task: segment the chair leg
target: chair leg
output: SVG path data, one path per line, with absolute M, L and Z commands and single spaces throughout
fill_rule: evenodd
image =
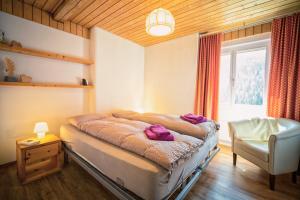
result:
M 292 175 L 292 181 L 295 185 L 297 182 L 297 172 L 293 172 Z
M 236 166 L 237 156 L 237 154 L 233 153 L 233 165 Z
M 270 189 L 274 191 L 275 189 L 275 175 L 269 174 L 269 179 Z

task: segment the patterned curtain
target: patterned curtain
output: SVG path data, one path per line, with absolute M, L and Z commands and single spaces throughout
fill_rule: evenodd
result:
M 283 18 L 273 20 L 272 24 L 271 45 L 272 51 L 269 83 L 268 104 L 268 115 L 274 117 L 280 117 L 294 119 L 300 121 L 300 13 Z
M 220 63 L 221 41 L 221 34 L 216 34 L 214 35 L 210 35 L 199 38 L 198 66 L 197 75 L 196 90 L 194 110 L 195 114 L 206 116 L 208 118 L 212 119 L 217 120 L 218 108 L 219 79 Z

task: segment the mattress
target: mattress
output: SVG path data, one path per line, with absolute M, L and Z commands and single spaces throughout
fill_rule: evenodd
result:
M 153 162 L 143 157 L 108 143 L 90 136 L 71 125 L 62 125 L 60 131 L 60 136 L 65 144 L 74 152 L 91 164 L 101 172 L 115 182 L 122 186 L 144 199 L 162 199 L 167 196 L 194 171 L 199 164 L 205 160 L 211 150 L 217 145 L 218 139 L 217 134 L 211 134 L 206 140 L 202 147 L 184 162 L 180 163 L 177 168 L 172 171 L 172 173 Z

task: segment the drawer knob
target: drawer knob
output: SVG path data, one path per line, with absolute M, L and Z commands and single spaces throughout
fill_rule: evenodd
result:
M 47 151 L 50 152 L 50 150 Z

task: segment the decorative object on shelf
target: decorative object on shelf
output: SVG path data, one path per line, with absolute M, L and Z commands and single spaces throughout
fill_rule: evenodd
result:
M 87 80 L 83 78 L 82 81 L 82 85 L 87 86 L 88 85 L 88 81 Z
M 22 44 L 20 42 L 13 40 L 12 40 L 10 44 L 11 47 L 22 48 Z
M 38 138 L 41 139 L 45 137 L 46 132 L 48 132 L 49 131 L 48 126 L 46 122 L 37 122 L 35 125 L 34 129 L 34 133 L 36 133 Z
M 159 8 L 154 10 L 147 16 L 146 21 L 146 31 L 149 35 L 156 36 L 165 36 L 170 34 L 174 32 L 175 28 L 175 20 L 173 16 L 170 11 L 167 10 L 162 8 Z
M 1 30 L 0 31 L 0 42 L 5 42 L 5 32 Z
M 7 74 L 8 75 L 4 77 L 4 81 L 9 82 L 17 82 L 18 80 L 15 76 L 14 78 L 14 73 L 15 67 L 13 61 L 6 57 L 4 59 L 5 67 L 5 71 Z
M 24 74 L 21 74 L 19 78 L 19 81 L 25 83 L 31 83 L 32 81 L 32 77 L 28 76 Z

